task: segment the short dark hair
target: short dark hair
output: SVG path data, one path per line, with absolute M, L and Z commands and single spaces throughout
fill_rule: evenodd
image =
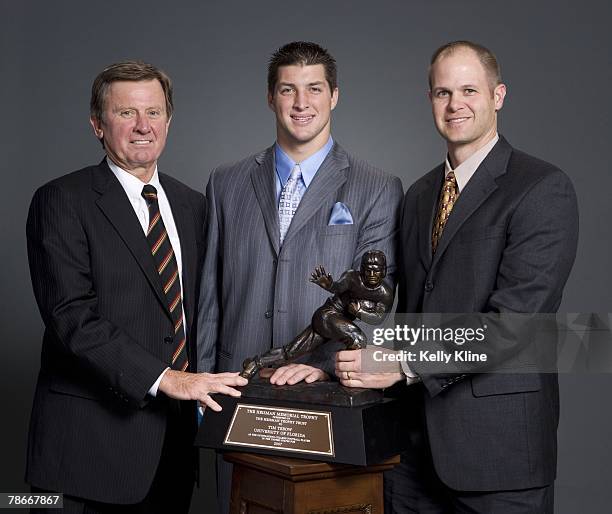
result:
M 102 120 L 102 115 L 104 111 L 106 98 L 110 84 L 117 81 L 139 81 L 158 80 L 164 93 L 166 106 L 166 113 L 168 118 L 172 117 L 173 109 L 173 96 L 172 84 L 169 76 L 161 70 L 150 64 L 140 61 L 126 61 L 113 64 L 105 68 L 95 79 L 92 85 L 90 104 L 90 115 L 98 120 Z
M 273 95 L 278 78 L 278 68 L 282 66 L 297 65 L 303 65 L 301 66 L 323 64 L 325 71 L 325 77 L 332 93 L 337 87 L 337 69 L 335 60 L 326 49 L 317 44 L 312 42 L 296 41 L 287 44 L 278 49 L 271 57 L 269 61 L 267 82 L 269 94 Z
M 460 49 L 470 49 L 476 54 L 484 68 L 489 79 L 489 83 L 492 91 L 498 85 L 502 83 L 501 70 L 496 57 L 492 51 L 480 44 L 465 40 L 460 40 L 447 43 L 438 48 L 433 54 L 431 58 L 428 74 L 429 86 L 431 90 L 432 84 L 432 79 L 431 75 L 433 66 L 437 60 L 451 54 Z

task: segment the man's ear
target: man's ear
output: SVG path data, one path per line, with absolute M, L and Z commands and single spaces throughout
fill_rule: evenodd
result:
M 498 111 L 503 107 L 504 100 L 507 92 L 505 84 L 498 84 L 493 91 L 493 95 L 495 104 L 495 110 Z
M 339 97 L 339 90 L 336 86 L 332 92 L 331 105 L 331 110 L 332 110 L 336 107 Z
M 92 116 L 91 115 L 89 120 L 92 127 L 95 135 L 98 139 L 102 140 L 103 138 L 103 130 L 101 122 L 96 117 Z

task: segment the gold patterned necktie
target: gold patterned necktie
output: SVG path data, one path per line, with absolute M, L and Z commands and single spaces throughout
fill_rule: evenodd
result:
M 450 171 L 446 176 L 441 191 L 438 206 L 437 215 L 433 227 L 431 242 L 432 242 L 432 254 L 435 254 L 438 244 L 447 221 L 450 214 L 459 195 L 459 191 L 455 175 L 453 171 Z

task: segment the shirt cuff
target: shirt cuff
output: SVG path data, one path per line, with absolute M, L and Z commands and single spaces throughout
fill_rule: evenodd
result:
M 149 396 L 156 397 L 160 383 L 164 375 L 170 368 L 168 366 L 160 375 L 151 387 L 148 392 Z
M 407 384 L 411 384 L 421 381 L 421 377 L 415 372 L 410 368 L 407 362 L 402 360 L 400 362 L 401 372 L 405 375 Z

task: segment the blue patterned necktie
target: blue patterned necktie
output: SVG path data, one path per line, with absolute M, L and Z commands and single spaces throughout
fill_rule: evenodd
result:
M 282 245 L 294 215 L 297 209 L 301 199 L 306 189 L 302 179 L 301 169 L 297 163 L 292 170 L 290 176 L 281 192 L 278 209 L 279 211 L 280 238 L 280 244 Z

